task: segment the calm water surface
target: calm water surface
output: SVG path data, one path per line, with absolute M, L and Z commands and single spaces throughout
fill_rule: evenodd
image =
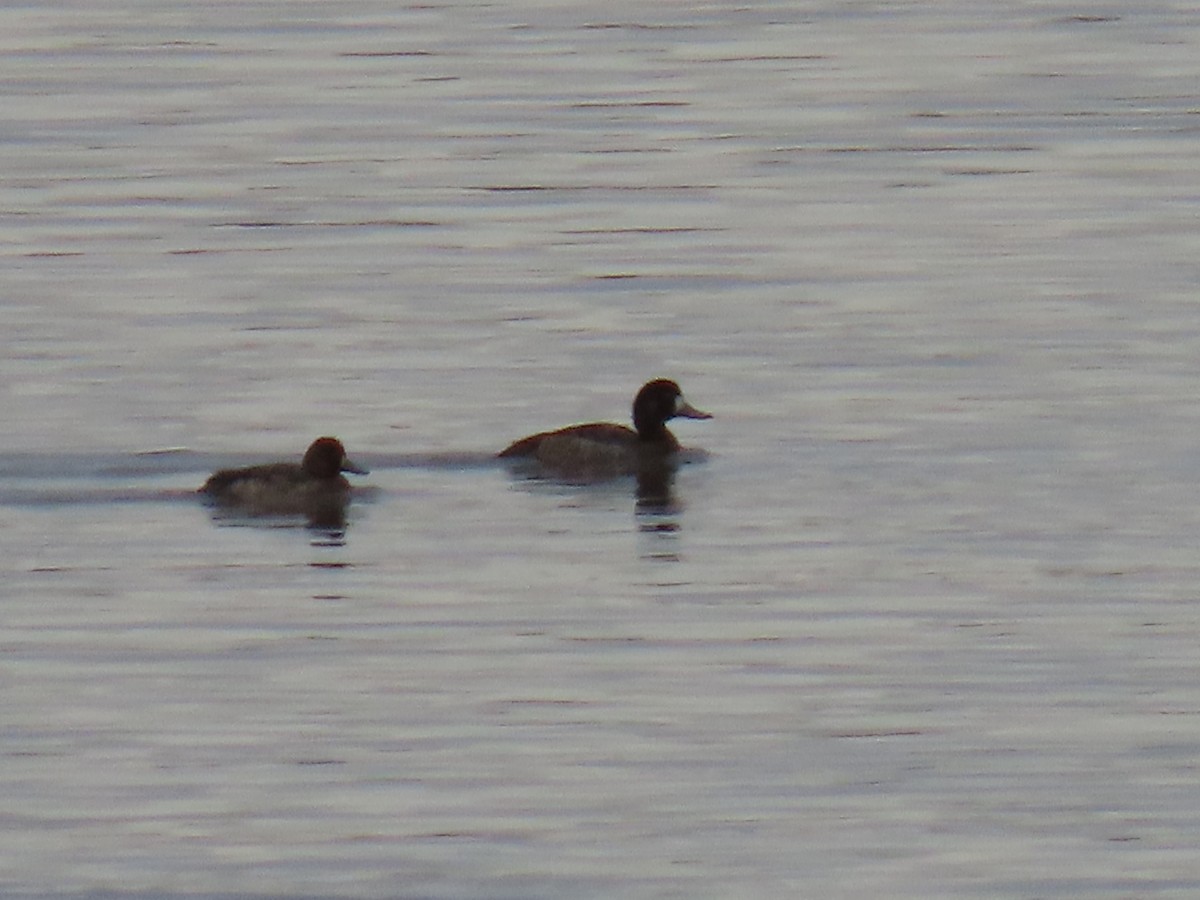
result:
M 1200 489 L 1200 316 L 1200 21 L 1175 3 L 937 3 L 587 4 L 177 3 L 150 0 L 0 9 L 0 371 L 2 560 L 0 564 L 0 892 L 13 897 L 1194 897 L 1200 894 Z M 655 375 L 674 377 L 713 421 L 680 423 L 676 434 L 711 457 L 678 473 L 668 502 L 646 504 L 628 481 L 585 486 L 521 480 L 486 458 L 520 435 L 574 421 L 625 418 L 636 387 Z M 290 457 L 327 432 L 373 469 L 343 531 L 214 518 L 190 493 L 217 466 Z

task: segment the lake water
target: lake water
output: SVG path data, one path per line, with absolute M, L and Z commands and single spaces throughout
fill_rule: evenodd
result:
M 5 896 L 99 898 L 1023 897 L 1190 898 L 1200 895 L 1200 399 L 1200 21 L 1186 5 L 1163 3 L 506 3 L 252 2 L 223 4 L 80 1 L 0 9 L 0 418 L 0 518 L 0 890 Z M 488 458 L 518 436 L 578 420 L 626 420 L 633 391 L 650 377 L 671 376 L 714 419 L 674 429 L 710 458 L 680 470 L 668 503 L 639 503 L 634 484 L 524 481 Z M 298 456 L 320 434 L 336 434 L 371 472 L 342 533 L 277 522 L 214 519 L 191 492 L 218 466 Z

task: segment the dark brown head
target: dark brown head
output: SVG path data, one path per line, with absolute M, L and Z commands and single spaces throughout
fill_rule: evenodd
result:
M 633 421 L 639 437 L 645 440 L 653 440 L 659 438 L 665 431 L 665 423 L 672 418 L 679 417 L 698 419 L 708 419 L 712 416 L 693 407 L 685 400 L 679 387 L 673 380 L 658 379 L 649 382 L 642 387 L 635 398 L 633 405 Z
M 367 470 L 354 465 L 346 456 L 344 448 L 340 441 L 333 437 L 321 437 L 314 441 L 305 453 L 302 463 L 303 470 L 314 478 L 325 479 L 336 479 L 342 471 L 357 474 L 367 474 Z

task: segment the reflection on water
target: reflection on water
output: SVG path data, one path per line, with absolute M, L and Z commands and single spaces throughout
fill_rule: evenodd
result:
M 638 506 L 639 556 L 643 559 L 659 562 L 679 563 L 681 559 L 679 540 L 682 527 L 678 514 L 678 508 L 661 509 L 661 508 L 648 509 Z
M 680 561 L 679 538 L 683 529 L 683 514 L 686 507 L 675 486 L 680 466 L 673 464 L 642 466 L 636 474 L 611 477 L 571 478 L 547 472 L 536 464 L 523 461 L 507 466 L 518 488 L 536 493 L 548 493 L 568 497 L 575 503 L 585 505 L 594 502 L 611 503 L 614 499 L 627 497 L 631 500 L 639 539 L 638 557 L 659 562 L 676 562 Z
M 217 524 L 226 525 L 268 527 L 293 527 L 300 523 L 312 530 L 345 532 L 351 498 L 346 494 L 330 494 L 325 496 L 310 498 L 294 510 L 284 514 L 273 512 L 258 514 L 236 505 L 223 504 L 206 496 L 202 502 L 210 507 L 212 520 Z
M 639 509 L 657 509 L 667 507 L 673 503 L 673 492 L 676 469 L 674 465 L 655 465 L 642 467 L 636 474 L 636 495 Z
M 321 548 L 336 548 L 345 546 L 345 532 L 333 530 L 315 535 L 311 541 L 311 546 Z M 341 561 L 314 561 L 308 564 L 313 568 L 318 569 L 340 570 L 354 568 L 352 563 Z
M 661 562 L 678 562 L 680 558 L 678 547 L 678 540 L 682 525 L 681 521 L 684 505 L 677 495 L 675 489 L 677 466 L 662 466 L 638 472 L 635 510 L 638 530 L 641 540 L 639 555 L 643 558 Z
M 355 518 L 355 509 L 377 502 L 383 493 L 379 487 L 372 485 L 355 485 L 345 493 L 323 495 L 310 499 L 302 507 L 288 514 L 271 513 L 257 514 L 236 505 L 223 504 L 206 495 L 196 492 L 187 492 L 186 496 L 208 509 L 211 522 L 220 527 L 272 529 L 303 529 L 312 533 L 312 546 L 345 546 L 349 529 Z
M 641 466 L 633 475 L 564 475 L 540 466 L 536 461 L 521 460 L 516 462 L 505 462 L 515 484 L 529 489 L 554 492 L 562 490 L 592 493 L 598 496 L 631 495 L 639 511 L 661 511 L 677 506 L 678 502 L 675 496 L 675 482 L 678 471 L 678 465 L 667 463 Z
M 326 505 L 296 516 L 253 516 L 215 506 L 210 509 L 210 517 L 213 524 L 222 527 L 257 528 L 286 530 L 291 529 L 302 529 L 311 533 L 312 546 L 344 546 L 346 542 L 348 503 L 337 505 Z

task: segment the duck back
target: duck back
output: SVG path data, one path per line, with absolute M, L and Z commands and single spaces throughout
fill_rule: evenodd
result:
M 610 423 L 591 423 L 534 435 L 518 441 L 500 453 L 500 457 L 534 460 L 548 469 L 564 474 L 583 477 L 634 474 L 646 466 L 663 460 L 678 449 L 678 443 L 665 429 L 656 440 L 646 441 L 630 428 Z
M 216 472 L 206 482 L 200 490 L 219 504 L 240 507 L 254 514 L 278 514 L 303 513 L 314 504 L 330 498 L 344 497 L 351 487 L 346 479 L 340 475 L 333 478 L 315 479 L 299 465 L 289 463 L 277 463 Z

